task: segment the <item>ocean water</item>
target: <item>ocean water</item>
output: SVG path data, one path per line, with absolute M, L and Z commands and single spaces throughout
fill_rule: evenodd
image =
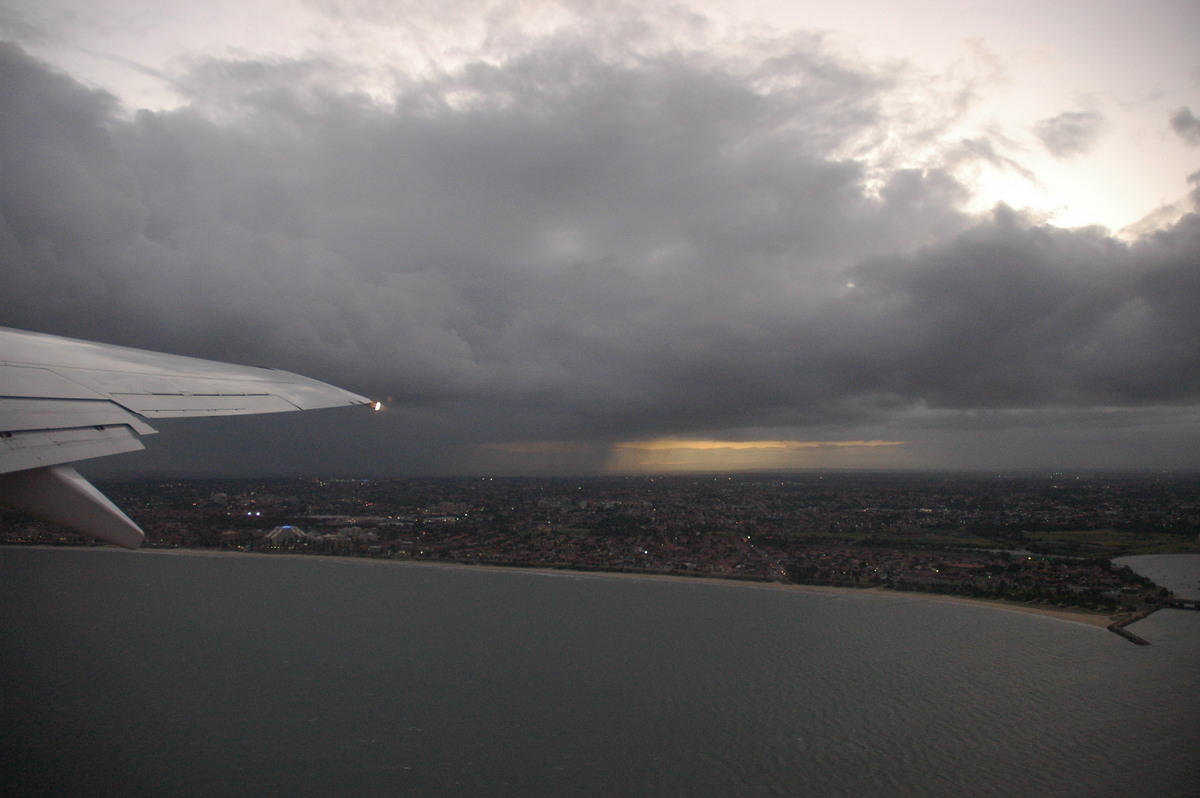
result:
M 1136 555 L 1113 559 L 1115 564 L 1128 566 L 1137 573 L 1152 579 L 1156 585 L 1170 589 L 1178 599 L 1200 599 L 1200 554 L 1192 554 Z
M 0 548 L 1 793 L 5 795 L 792 796 L 1196 796 L 1200 789 L 1200 612 L 1162 610 L 1131 628 L 1153 645 L 1138 647 L 1101 628 L 1022 613 L 897 595 L 796 592 L 757 586 L 458 568 L 357 560 L 66 549 Z

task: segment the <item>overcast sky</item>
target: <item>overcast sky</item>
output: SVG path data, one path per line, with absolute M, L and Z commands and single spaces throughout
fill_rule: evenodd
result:
M 163 423 L 148 452 L 86 466 L 88 473 L 547 474 L 704 468 L 1200 468 L 1200 5 L 1191 0 L 949 1 L 808 3 L 532 2 L 0 0 L 0 324 L 303 373 L 388 402 L 388 412 L 325 411 L 258 418 Z

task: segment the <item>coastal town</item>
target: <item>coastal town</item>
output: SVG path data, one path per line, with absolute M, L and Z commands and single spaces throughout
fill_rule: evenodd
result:
M 338 555 L 500 566 L 562 568 L 904 590 L 1039 603 L 1111 613 L 1171 602 L 1170 593 L 1110 560 L 1123 554 L 1195 551 L 1200 533 L 1200 479 L 1188 476 L 801 473 L 776 475 L 621 476 L 567 479 L 500 478 L 204 480 L 113 483 L 104 487 L 145 530 L 150 548 L 211 548 L 255 552 Z M 0 514 L 0 543 L 88 544 L 71 532 L 11 513 Z

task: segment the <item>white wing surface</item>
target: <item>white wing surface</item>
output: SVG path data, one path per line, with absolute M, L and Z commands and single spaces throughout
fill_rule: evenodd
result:
M 0 327 L 0 503 L 118 545 L 135 548 L 144 537 L 140 529 L 67 464 L 83 459 L 142 449 L 139 436 L 155 432 L 145 418 L 253 414 L 372 404 L 367 398 L 297 374 L 134 349 Z

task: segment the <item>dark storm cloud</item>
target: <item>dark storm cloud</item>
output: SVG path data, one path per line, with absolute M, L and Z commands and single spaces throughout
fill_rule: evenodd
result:
M 458 445 L 523 440 L 599 441 L 588 456 L 600 457 L 605 441 L 736 428 L 837 430 L 841 424 L 885 424 L 914 410 L 997 411 L 1189 404 L 1200 399 L 1200 329 L 1193 309 L 1200 296 L 1200 218 L 1194 214 L 1132 245 L 1099 231 L 1049 229 L 1003 207 L 980 219 L 961 210 L 969 191 L 948 170 L 897 170 L 876 186 L 862 163 L 838 154 L 875 135 L 897 74 L 830 59 L 812 39 L 794 39 L 753 63 L 678 52 L 610 59 L 572 40 L 544 41 L 523 54 L 401 84 L 391 108 L 344 89 L 346 68 L 330 61 L 204 62 L 176 82 L 191 98 L 179 111 L 122 116 L 111 100 L 47 69 L 10 44 L 0 54 L 0 247 L 4 283 L 0 323 L 298 371 L 394 402 L 383 421 L 344 421 L 354 437 L 314 435 L 310 448 L 337 462 L 451 471 Z M 947 166 L 1001 157 L 985 138 L 947 152 Z
M 1065 112 L 1038 122 L 1034 127 L 1034 132 L 1049 153 L 1060 158 L 1068 158 L 1088 153 L 1093 149 L 1105 126 L 1104 116 L 1094 110 L 1081 112 Z
M 932 406 L 959 407 L 1113 406 L 1195 401 L 1200 370 L 1200 324 L 1188 307 L 1200 293 L 1200 218 L 1190 214 L 1170 230 L 1129 247 L 1115 242 L 1096 229 L 1067 231 L 1033 225 L 1003 207 L 965 232 L 903 258 L 869 260 L 859 269 L 855 299 L 859 331 L 876 330 L 881 342 L 872 348 L 878 359 L 869 368 L 897 393 Z
M 1171 128 L 1187 143 L 1194 146 L 1200 146 L 1200 120 L 1192 112 L 1190 108 L 1184 107 L 1173 113 L 1170 119 Z

